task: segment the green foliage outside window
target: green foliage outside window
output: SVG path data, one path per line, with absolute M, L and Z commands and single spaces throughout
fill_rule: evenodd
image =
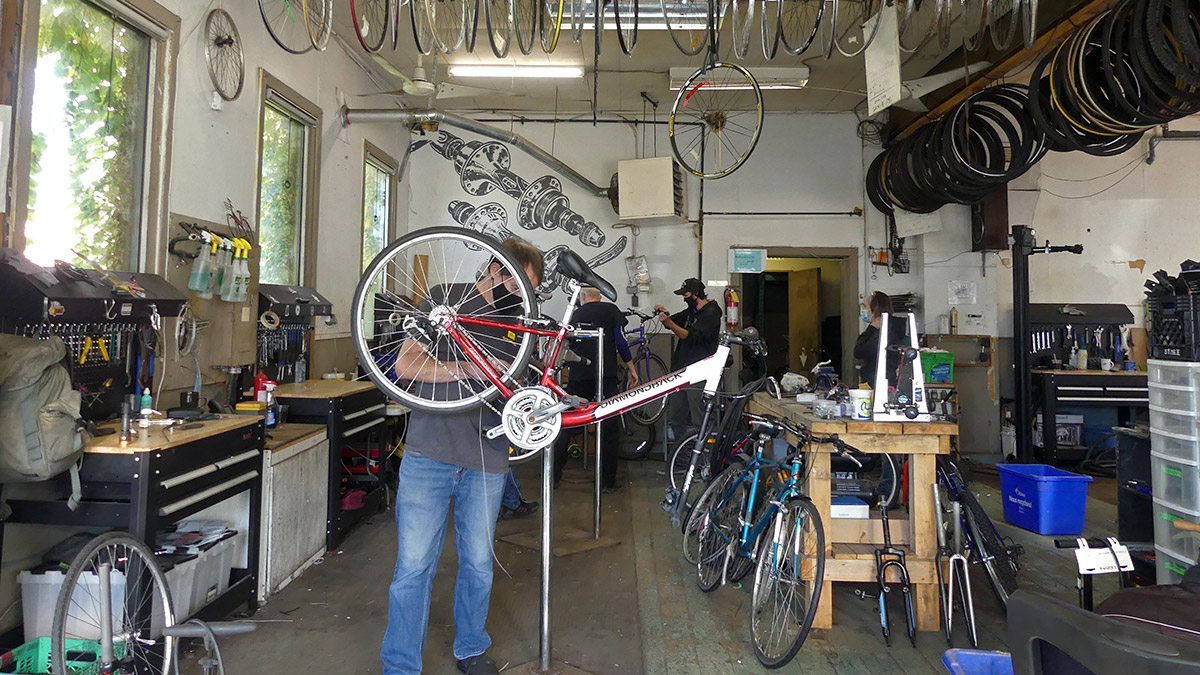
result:
M 266 105 L 264 111 L 262 148 L 261 189 L 259 209 L 259 240 L 261 247 L 260 282 L 275 284 L 300 284 L 300 250 L 305 192 L 305 158 L 308 127 L 272 105 Z
M 364 180 L 363 221 L 363 244 L 361 269 L 365 269 L 366 265 L 387 245 L 389 233 L 390 174 L 370 160 L 365 163 Z

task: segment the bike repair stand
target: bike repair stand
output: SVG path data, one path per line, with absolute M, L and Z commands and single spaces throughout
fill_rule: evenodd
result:
M 875 551 L 876 568 L 879 591 L 878 598 L 881 626 L 885 642 L 890 648 L 890 624 L 888 616 L 887 596 L 890 591 L 887 581 L 888 570 L 894 568 L 899 578 L 899 585 L 904 601 L 907 634 L 914 648 L 916 647 L 915 638 L 915 613 L 913 593 L 906 564 L 904 551 L 892 546 L 886 505 L 881 496 L 880 507 L 885 545 Z
M 564 529 L 568 540 L 556 553 L 552 544 L 552 514 L 554 447 L 553 443 L 542 450 L 543 462 L 541 520 L 540 539 L 535 539 L 530 532 L 501 537 L 502 541 L 540 551 L 540 619 L 539 660 L 514 667 L 510 672 L 515 675 L 532 674 L 585 674 L 589 672 L 563 662 L 552 660 L 550 576 L 551 577 L 552 558 L 617 544 L 617 540 L 600 536 L 601 465 L 601 435 L 596 424 L 596 454 L 594 496 L 594 526 L 592 539 L 588 541 L 585 532 L 571 528 Z M 597 339 L 597 375 L 603 373 L 603 330 L 575 330 L 575 337 L 588 337 Z M 603 400 L 603 377 L 597 377 L 598 400 Z
M 967 559 L 959 552 L 960 548 L 959 536 L 956 536 L 955 547 L 950 547 L 943 519 L 943 515 L 940 486 L 934 482 L 933 489 L 939 548 L 935 561 L 942 612 L 945 621 L 944 628 L 948 646 L 953 646 L 952 637 L 955 590 L 963 612 L 972 649 L 978 647 L 976 624 L 969 578 L 969 567 Z M 961 506 L 955 501 L 953 507 L 954 523 L 960 523 Z M 948 563 L 948 581 L 944 580 L 942 568 L 943 559 Z
M 907 334 L 910 346 L 888 345 L 891 314 L 885 313 L 880 315 L 879 344 L 877 358 L 876 379 L 874 386 L 873 420 L 879 422 L 928 422 L 932 421 L 927 399 L 920 353 L 916 347 L 919 343 L 915 317 L 911 312 L 907 316 Z M 900 353 L 900 364 L 895 388 L 889 385 L 887 359 L 888 351 Z

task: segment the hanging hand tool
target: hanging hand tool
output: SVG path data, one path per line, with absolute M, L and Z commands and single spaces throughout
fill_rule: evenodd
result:
M 78 361 L 78 365 L 84 365 L 92 347 L 93 341 L 92 336 L 86 336 L 84 342 Z
M 882 548 L 876 549 L 875 554 L 881 627 L 886 644 L 890 647 L 890 624 L 888 616 L 887 597 L 890 590 L 887 580 L 888 570 L 894 569 L 899 578 L 899 587 L 904 601 L 907 635 L 915 649 L 915 613 L 913 593 L 906 564 L 904 551 L 891 545 L 886 503 L 880 498 L 880 509 L 885 543 Z

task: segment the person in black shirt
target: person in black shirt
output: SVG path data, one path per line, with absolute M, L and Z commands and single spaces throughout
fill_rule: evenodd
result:
M 893 307 L 888 295 L 882 292 L 874 292 L 860 308 L 860 318 L 869 324 L 857 339 L 852 355 L 860 362 L 860 382 L 872 387 L 876 386 L 876 380 L 881 320 L 881 315 L 885 313 L 893 316 Z M 889 345 L 898 345 L 904 337 L 905 331 L 904 317 L 891 316 L 889 322 Z M 894 383 L 899 365 L 899 353 L 889 352 L 887 356 L 887 374 L 890 382 Z
M 663 325 L 674 333 L 678 341 L 672 356 L 671 371 L 677 371 L 710 356 L 716 351 L 722 330 L 721 321 L 722 312 L 718 304 L 707 298 L 704 284 L 695 278 L 688 278 L 674 293 L 683 297 L 688 308 L 671 316 L 663 305 L 654 306 Z M 703 384 L 695 384 L 687 387 L 672 395 L 669 427 L 676 439 L 683 439 L 688 426 L 699 426 L 703 412 Z
M 576 328 L 594 330 L 601 327 L 604 331 L 603 344 L 604 352 L 602 382 L 604 399 L 618 394 L 618 367 L 627 368 L 631 387 L 637 385 L 637 376 L 626 345 L 619 360 L 619 347 L 624 344 L 623 329 L 629 321 L 615 304 L 603 302 L 599 290 L 586 286 L 581 293 L 581 305 L 572 316 L 572 323 Z M 570 394 L 590 400 L 595 399 L 597 391 L 597 340 L 593 338 L 579 338 L 572 341 L 570 348 L 581 360 L 568 363 L 568 379 L 565 390 Z M 620 440 L 618 420 L 610 420 L 600 423 L 603 453 L 601 458 L 602 490 L 610 492 L 616 490 L 617 452 Z M 569 430 L 563 429 L 555 443 L 554 484 L 560 481 L 568 456 L 570 441 Z

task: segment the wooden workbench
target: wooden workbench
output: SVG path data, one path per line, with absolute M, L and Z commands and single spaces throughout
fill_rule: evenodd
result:
M 152 425 L 142 433 L 135 420 L 132 424 L 131 433 L 132 437 L 128 445 L 121 446 L 118 438 L 120 422 L 105 422 L 99 427 L 115 429 L 118 433 L 94 437 L 84 447 L 84 453 L 107 454 L 133 454 L 160 451 L 188 444 L 219 434 L 244 427 L 252 427 L 263 419 L 258 415 L 223 415 L 220 419 L 191 422 L 202 426 L 193 429 L 177 430 L 159 425 Z
M 950 438 L 958 434 L 958 424 L 946 422 L 879 422 L 844 419 L 825 420 L 813 416 L 810 405 L 777 400 L 762 391 L 753 397 L 748 412 L 772 415 L 805 425 L 815 434 L 838 434 L 842 440 L 865 453 L 910 454 L 909 506 L 907 516 L 888 514 L 893 545 L 907 550 L 906 561 L 914 591 L 918 631 L 940 630 L 940 603 L 935 564 L 937 549 L 936 523 L 931 485 L 936 482 L 936 455 L 950 453 Z M 815 445 L 815 458 L 808 485 L 808 494 L 821 515 L 825 529 L 826 553 L 824 584 L 814 624 L 818 628 L 830 628 L 833 624 L 832 582 L 876 583 L 874 550 L 883 543 L 882 523 L 877 513 L 868 519 L 831 519 L 831 445 Z
M 340 398 L 375 389 L 375 385 L 369 380 L 352 381 L 348 380 L 314 380 L 310 379 L 300 383 L 290 383 L 277 386 L 275 390 L 275 398 L 324 399 Z

